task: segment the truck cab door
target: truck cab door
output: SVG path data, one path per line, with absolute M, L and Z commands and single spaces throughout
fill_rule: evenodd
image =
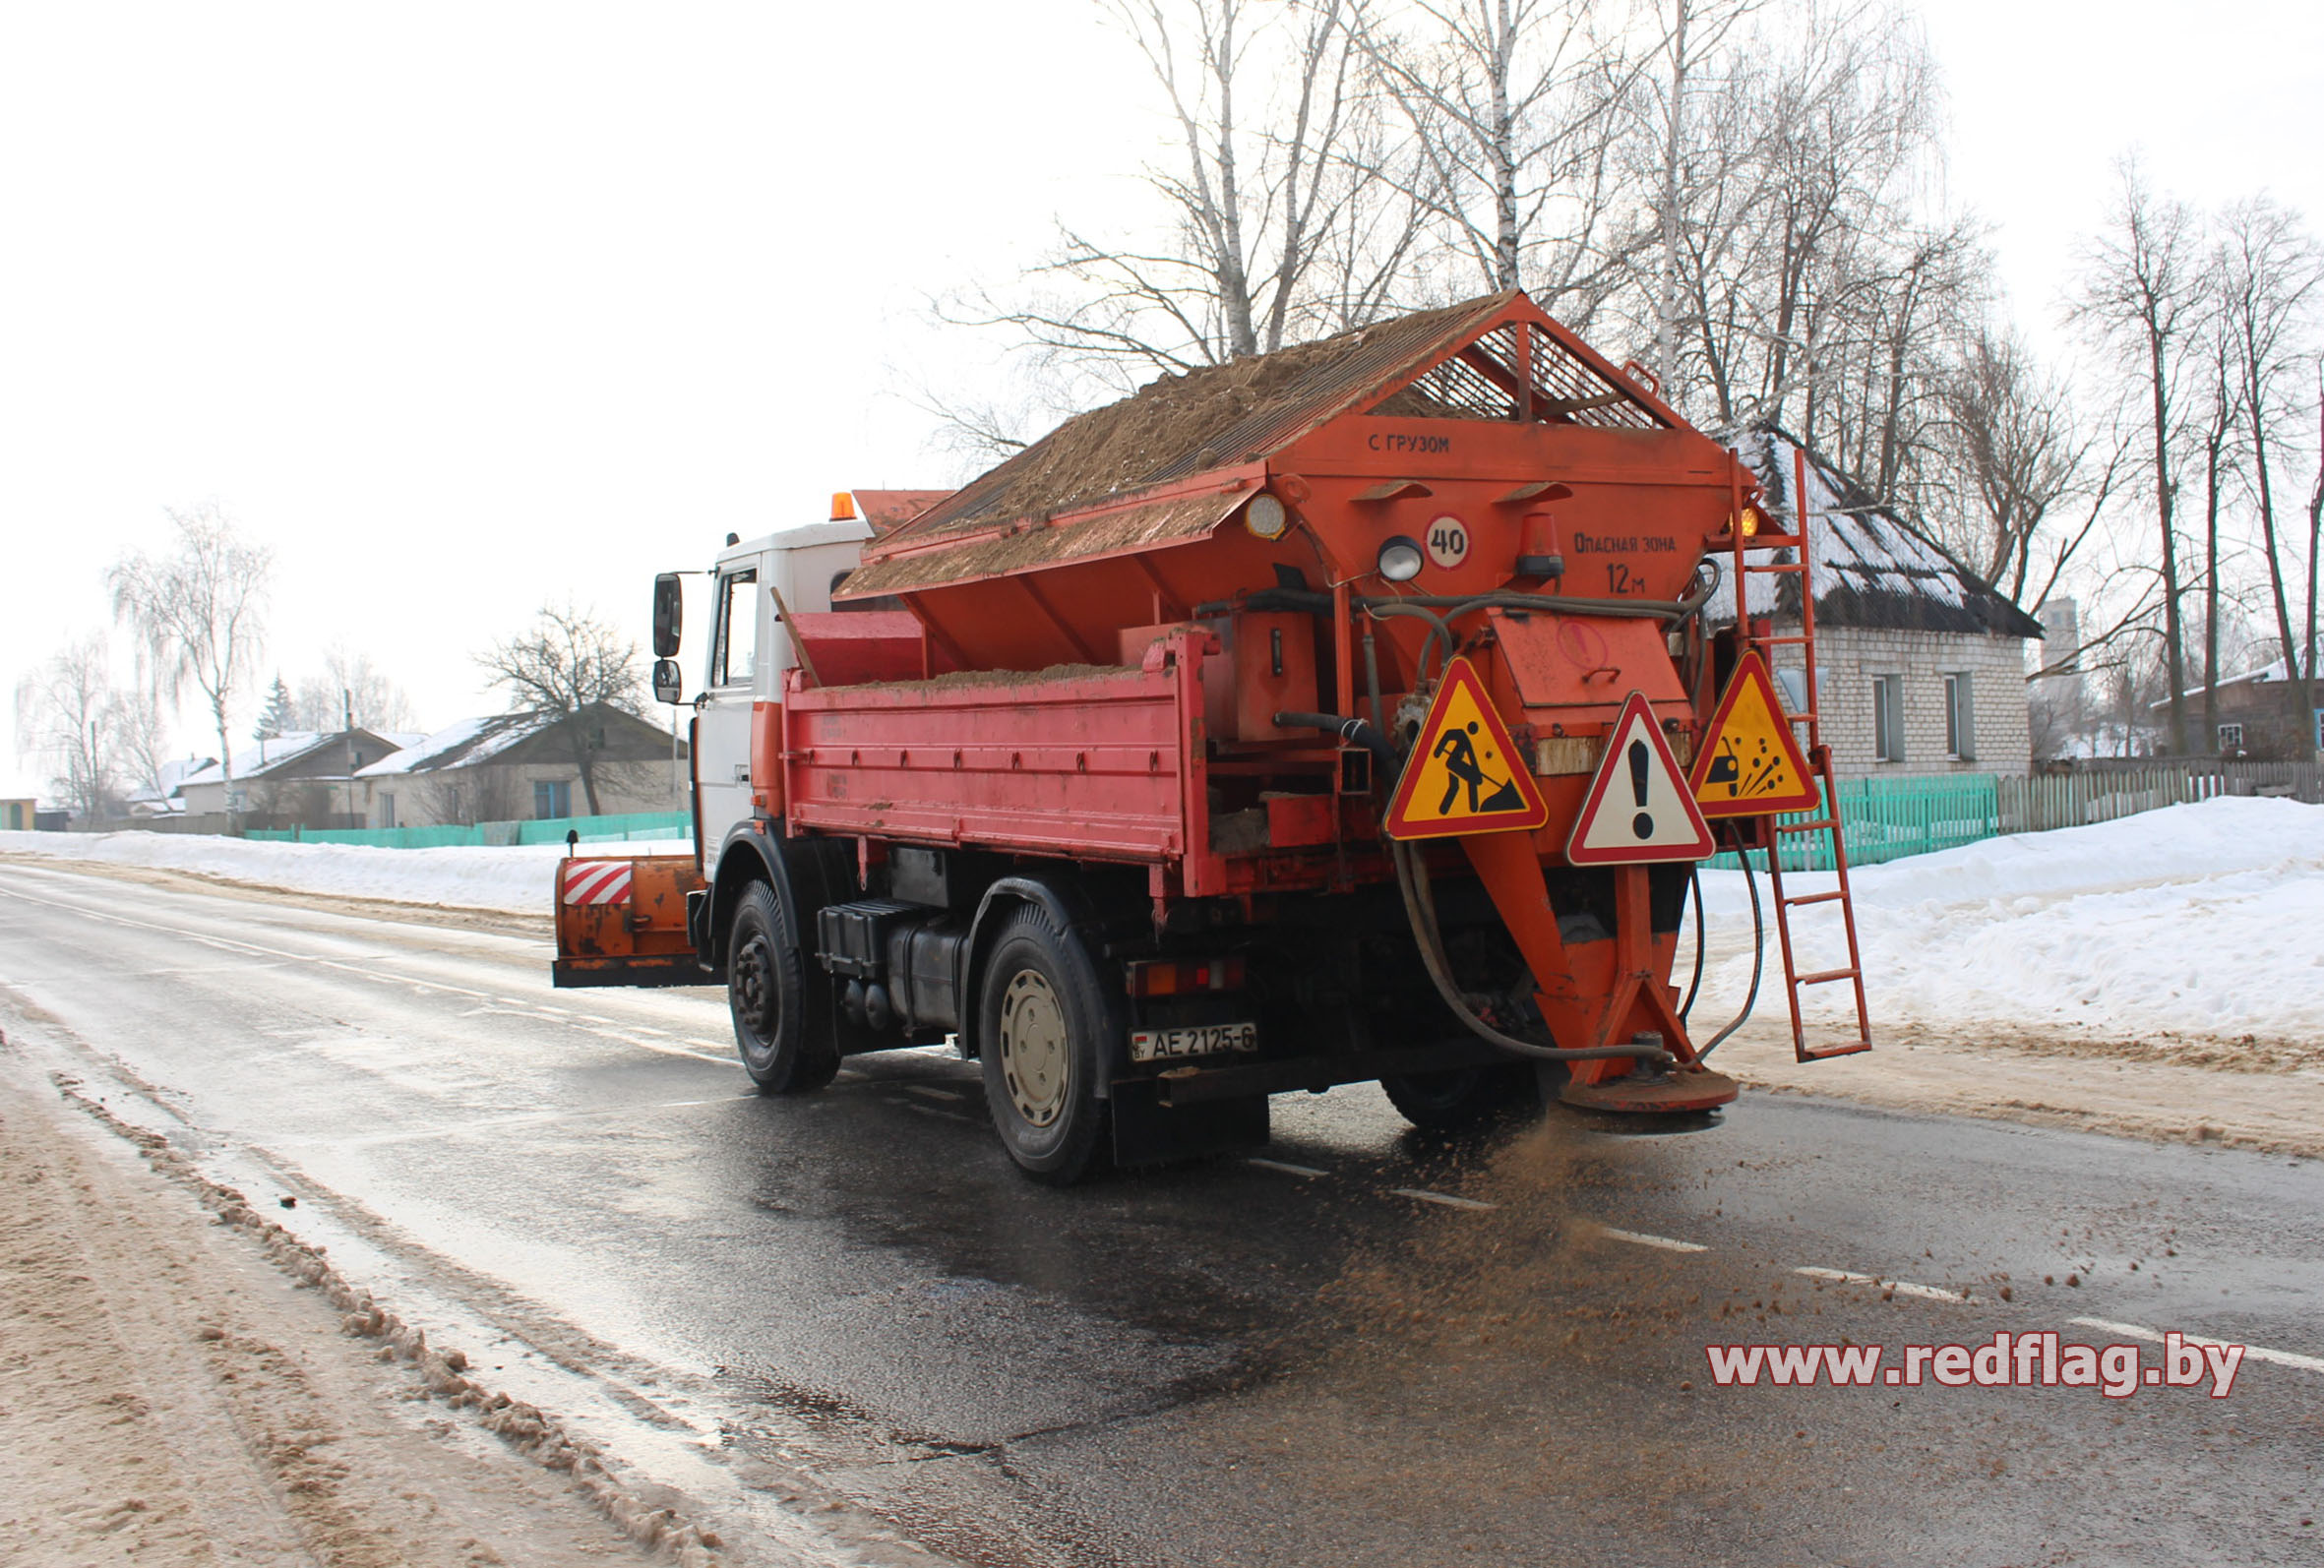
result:
M 721 564 L 714 585 L 713 628 L 703 693 L 699 702 L 696 728 L 698 806 L 704 855 L 712 862 L 728 830 L 752 815 L 751 744 L 754 706 L 760 692 L 769 597 L 762 585 L 759 560 L 744 558 Z

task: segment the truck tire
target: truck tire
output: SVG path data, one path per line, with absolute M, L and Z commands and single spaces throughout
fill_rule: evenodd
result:
M 1106 1105 L 1097 1098 L 1098 1055 L 1107 1036 L 1108 1009 L 1096 966 L 1080 942 L 1055 926 L 1047 912 L 1029 905 L 1011 915 L 996 936 L 983 965 L 979 995 L 978 1040 L 990 1117 L 1012 1160 L 1033 1178 L 1058 1186 L 1072 1184 L 1093 1171 L 1105 1146 Z
M 785 1095 L 810 1092 L 830 1083 L 840 1064 L 826 1019 L 812 1017 L 805 958 L 774 888 L 764 880 L 751 882 L 737 904 L 727 943 L 728 996 L 739 1052 L 748 1074 L 763 1093 Z
M 1417 1127 L 1430 1131 L 1452 1132 L 1536 1117 L 1545 1107 L 1533 1064 L 1522 1061 L 1381 1078 L 1380 1085 L 1398 1112 Z

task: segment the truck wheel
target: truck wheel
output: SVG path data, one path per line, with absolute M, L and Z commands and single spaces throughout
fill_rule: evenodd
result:
M 1106 1006 L 1094 964 L 1078 941 L 1055 929 L 1045 912 L 1027 906 L 1012 916 L 998 935 L 982 970 L 978 1040 L 990 1116 L 1011 1158 L 1034 1178 L 1055 1185 L 1070 1185 L 1090 1172 L 1102 1148 L 1106 1107 L 1096 1097 L 1097 1054 L 1105 1037 Z
M 1433 1131 L 1459 1131 L 1503 1121 L 1528 1119 L 1539 1115 L 1544 1106 L 1533 1065 L 1519 1061 L 1383 1078 L 1379 1082 L 1393 1105 L 1414 1126 Z
M 826 1030 L 818 1030 L 809 1015 L 807 981 L 803 952 L 790 931 L 774 888 L 758 880 L 747 887 L 738 904 L 729 934 L 727 966 L 730 1006 L 740 1055 L 747 1071 L 763 1093 L 799 1094 L 823 1087 L 834 1077 L 840 1061 Z

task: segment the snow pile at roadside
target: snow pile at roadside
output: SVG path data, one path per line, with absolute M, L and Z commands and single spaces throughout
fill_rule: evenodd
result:
M 1858 871 L 1851 876 L 1875 1040 L 1898 1026 L 1990 1025 L 1996 1032 L 2141 1037 L 2164 1033 L 2324 1042 L 2324 808 L 2272 799 L 2218 799 L 2077 828 L 2007 837 Z M 1702 880 L 1714 953 L 1744 941 L 1743 955 L 1714 964 L 1705 976 L 1705 1016 L 1729 1016 L 1747 989 L 1749 908 L 1742 873 L 1706 873 Z M 1833 905 L 1795 910 L 1800 966 L 1806 971 L 1845 967 L 1845 944 Z M 1767 964 L 1757 1014 L 1780 1019 L 1786 1007 L 1770 912 Z M 1810 1016 L 1828 1020 L 1848 1006 L 1845 983 L 1807 989 Z M 1831 875 L 1788 875 L 1785 890 L 1795 895 L 1829 888 Z
M 398 849 L 352 845 L 257 841 L 204 835 L 128 832 L 92 835 L 0 831 L 0 856 L 36 856 L 192 872 L 300 892 L 546 915 L 550 914 L 555 862 L 567 853 L 562 845 Z M 693 852 L 691 842 L 641 842 L 582 847 L 581 854 L 607 859 Z
M 1859 871 L 1853 879 L 1875 1039 L 1905 1028 L 1990 1027 L 1996 1034 L 2256 1036 L 2324 1044 L 2324 809 L 2282 800 L 2219 799 L 2073 829 L 2008 837 Z M 39 855 L 191 871 L 302 892 L 547 914 L 559 845 L 404 850 L 163 834 L 0 833 L 0 855 Z M 1705 872 L 1702 882 L 1715 956 L 1705 975 L 1702 1018 L 1731 1016 L 1749 984 L 1749 907 L 1741 872 Z M 1845 967 L 1847 955 L 1833 905 L 1796 910 L 1799 962 L 1804 971 Z M 1771 917 L 1759 1017 L 1780 1019 L 1785 1009 Z M 1844 1007 L 1848 987 L 1833 984 L 1806 992 L 1811 1014 L 1829 1020 Z M 582 851 L 606 858 L 689 852 L 690 843 L 609 845 Z M 1788 876 L 1793 894 L 1829 888 L 1829 874 Z

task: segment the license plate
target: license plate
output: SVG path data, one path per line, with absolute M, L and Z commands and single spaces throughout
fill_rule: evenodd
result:
M 1133 1031 L 1131 1037 L 1131 1060 L 1141 1062 L 1236 1052 L 1254 1052 L 1257 1048 L 1255 1022 L 1233 1023 Z

